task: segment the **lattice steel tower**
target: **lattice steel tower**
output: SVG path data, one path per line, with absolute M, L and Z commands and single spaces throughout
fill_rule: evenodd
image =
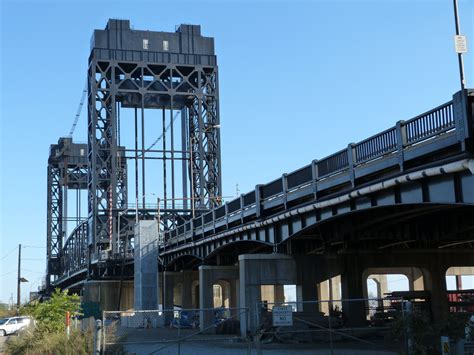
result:
M 130 29 L 129 20 L 109 20 L 105 30 L 95 30 L 92 38 L 88 74 L 88 241 L 92 261 L 105 251 L 111 251 L 115 256 L 130 246 L 129 227 L 130 211 L 137 211 L 135 218 L 152 218 L 160 211 L 162 229 L 174 227 L 189 219 L 193 213 L 199 213 L 220 204 L 222 195 L 219 120 L 218 74 L 213 38 L 201 36 L 199 25 L 180 25 L 175 32 L 155 32 Z M 161 200 L 160 206 L 150 204 L 150 191 Z M 123 215 L 120 227 L 116 224 Z

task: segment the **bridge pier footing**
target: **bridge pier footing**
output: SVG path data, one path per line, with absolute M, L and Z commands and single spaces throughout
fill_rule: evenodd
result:
M 262 300 L 261 285 L 288 285 L 297 283 L 297 274 L 296 263 L 292 256 L 284 254 L 244 254 L 239 255 L 240 295 L 240 307 L 248 310 L 241 318 L 240 326 L 242 336 L 246 336 L 248 331 L 253 332 L 257 329 L 258 315 L 260 311 L 258 304 Z
M 341 275 L 341 286 L 342 306 L 346 321 L 348 326 L 362 326 L 366 324 L 366 312 L 365 308 L 366 306 L 364 291 L 365 287 L 363 277 L 363 267 L 361 259 L 357 257 L 347 256 L 344 259 L 344 271 Z
M 135 310 L 150 310 L 157 309 L 158 305 L 158 296 L 157 292 L 159 288 L 157 275 L 158 265 L 158 249 L 155 232 L 156 230 L 156 221 L 140 221 L 135 227 L 134 272 L 134 306 Z
M 134 305 L 134 292 L 133 281 L 123 281 L 122 288 L 122 294 L 120 298 L 120 305 L 118 305 L 120 289 L 120 281 L 98 280 L 90 280 L 85 282 L 83 289 L 83 302 L 89 302 L 98 304 L 101 311 L 111 311 L 132 309 Z
M 194 308 L 192 294 L 193 294 L 192 289 L 193 282 L 199 279 L 198 272 L 190 270 L 186 270 L 182 271 L 163 271 L 163 309 L 168 310 L 173 310 L 175 305 L 185 309 Z
M 239 269 L 235 266 L 215 266 L 203 265 L 199 267 L 199 284 L 200 318 L 200 330 L 204 333 L 211 331 L 211 327 L 214 321 L 214 314 L 213 310 L 214 306 L 214 293 L 213 286 L 219 281 L 224 280 L 229 282 L 230 288 L 229 292 L 230 294 L 229 306 L 234 308 L 237 303 L 235 288 L 236 281 L 239 277 Z

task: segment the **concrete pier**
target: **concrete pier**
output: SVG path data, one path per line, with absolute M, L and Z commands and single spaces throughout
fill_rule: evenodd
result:
M 214 285 L 223 280 L 228 282 L 230 290 L 228 290 L 230 298 L 229 303 L 230 307 L 236 307 L 238 303 L 237 300 L 237 296 L 236 287 L 230 286 L 236 284 L 236 281 L 239 277 L 239 270 L 237 266 L 213 266 L 203 265 L 199 267 L 199 297 L 201 313 L 200 316 L 200 329 L 204 332 L 211 331 L 210 326 L 212 326 L 214 313 L 212 310 L 214 307 Z
M 136 237 L 135 241 L 134 264 L 134 308 L 137 310 L 153 310 L 158 308 L 158 277 L 157 275 L 158 267 L 157 222 L 153 221 L 144 220 L 135 225 L 135 233 Z
M 165 271 L 162 273 L 163 281 L 162 280 L 163 288 L 163 309 L 168 310 L 174 309 L 174 306 L 178 306 L 184 309 L 189 309 L 194 308 L 192 287 L 195 281 L 199 279 L 198 271 L 185 270 L 181 271 Z
M 248 331 L 254 332 L 257 327 L 257 319 L 259 310 L 256 309 L 258 303 L 262 301 L 261 288 L 262 285 L 284 285 L 297 284 L 297 275 L 296 264 L 292 256 L 284 254 L 243 254 L 239 256 L 240 292 L 240 308 L 248 308 L 248 315 L 243 316 L 240 323 L 242 336 L 246 335 Z
M 101 281 L 91 280 L 84 283 L 82 302 L 98 303 L 100 311 L 113 311 L 134 309 L 134 286 L 132 281 L 123 281 L 122 288 L 122 294 L 120 298 L 120 305 L 118 305 L 120 288 L 120 281 L 109 281 L 105 280 Z

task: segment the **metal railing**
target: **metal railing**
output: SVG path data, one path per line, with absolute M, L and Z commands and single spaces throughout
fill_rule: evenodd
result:
M 400 299 L 366 298 L 362 299 L 350 299 L 307 301 L 275 302 L 257 302 L 256 307 L 256 341 L 257 347 L 261 347 L 260 343 L 268 343 L 273 342 L 287 344 L 308 343 L 323 349 L 328 348 L 332 355 L 337 348 L 360 348 L 369 353 L 383 354 L 404 349 L 403 338 L 399 343 L 389 338 L 394 324 L 401 321 L 404 316 L 404 301 Z
M 215 346 L 228 344 L 232 341 L 239 341 L 242 349 L 250 350 L 250 339 L 246 337 L 241 337 L 240 321 L 247 319 L 248 310 L 244 308 L 221 308 L 182 309 L 176 306 L 174 309 L 160 310 L 112 311 L 104 311 L 102 321 L 103 326 L 102 337 L 103 353 L 128 353 L 128 351 L 151 354 L 174 353 L 179 355 L 182 350 L 187 352 L 199 342 L 211 342 Z
M 355 171 L 361 176 L 384 171 L 389 167 L 404 171 L 405 151 L 410 151 L 413 159 L 445 148 L 450 145 L 463 146 L 463 142 L 470 137 L 470 129 L 466 129 L 470 124 L 468 106 L 472 96 L 459 92 L 453 96 L 453 100 L 406 121 L 399 121 L 395 126 L 355 144 L 351 144 L 346 148 L 320 160 L 315 160 L 310 164 L 263 185 L 257 185 L 254 191 L 249 192 L 215 209 L 201 215 L 172 230 L 166 232 L 164 238 L 167 244 L 164 248 L 172 247 L 173 240 L 191 238 L 197 235 L 203 236 L 207 233 L 215 232 L 216 228 L 229 228 L 234 221 L 242 221 L 251 215 L 259 219 L 263 210 L 275 207 L 279 201 L 282 204 L 303 196 L 317 198 L 320 191 L 329 190 L 325 197 L 332 193 L 332 189 L 345 184 L 356 186 Z M 419 146 L 439 138 L 439 146 L 434 146 L 419 150 L 419 156 L 413 153 Z

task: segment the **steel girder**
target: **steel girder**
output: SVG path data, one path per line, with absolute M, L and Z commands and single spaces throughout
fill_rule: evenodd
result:
M 257 216 L 255 206 L 247 209 L 245 217 L 237 212 L 235 222 L 230 218 L 216 221 L 182 237 L 171 240 L 159 250 L 165 266 L 186 255 L 203 260 L 234 243 L 251 242 L 266 244 L 275 250 L 297 237 L 302 237 L 303 243 L 314 246 L 314 250 L 324 251 L 335 247 L 344 249 L 350 241 L 351 247 L 363 249 L 368 246 L 401 245 L 411 240 L 416 241 L 415 245 L 431 245 L 435 248 L 442 248 L 454 246 L 470 246 L 474 236 L 474 194 L 467 188 L 474 186 L 474 176 L 469 170 L 435 177 L 426 177 L 420 180 L 359 196 L 355 195 L 351 200 L 342 201 L 331 206 L 309 209 L 296 206 L 264 219 Z M 285 195 L 277 202 L 283 206 L 285 202 Z M 308 206 L 307 201 L 303 200 L 303 206 Z

